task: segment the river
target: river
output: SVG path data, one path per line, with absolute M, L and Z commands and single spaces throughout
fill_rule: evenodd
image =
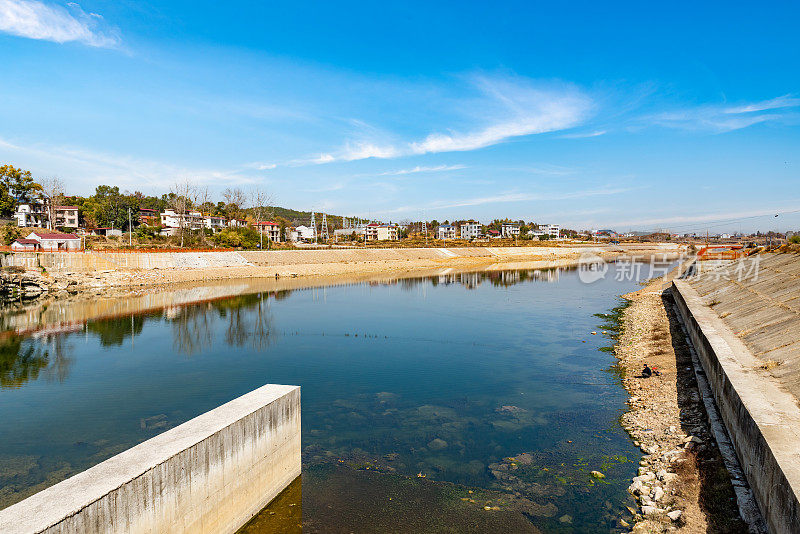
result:
M 627 402 L 609 348 L 613 343 L 613 322 L 602 316 L 621 304 L 619 295 L 638 288 L 636 281 L 609 276 L 592 284 L 582 283 L 575 270 L 469 272 L 288 291 L 265 291 L 74 324 L 66 328 L 2 334 L 0 345 L 0 509 L 267 382 L 302 386 L 303 477 L 242 532 L 318 532 L 619 532 L 632 501 L 625 490 L 641 456 L 617 422 Z

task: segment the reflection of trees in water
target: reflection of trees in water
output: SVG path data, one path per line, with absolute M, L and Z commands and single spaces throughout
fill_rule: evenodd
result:
M 409 290 L 421 284 L 430 282 L 431 286 L 459 284 L 469 289 L 474 289 L 486 281 L 494 286 L 507 287 L 526 282 L 557 282 L 562 272 L 572 270 L 572 268 L 554 267 L 552 268 L 520 270 L 508 270 L 461 272 L 451 273 L 428 277 L 403 279 L 396 282 L 405 290 Z
M 41 374 L 50 380 L 57 379 L 60 383 L 66 379 L 74 360 L 68 356 L 69 352 L 65 335 L 59 334 L 42 338 L 34 339 L 13 335 L 3 339 L 0 343 L 0 388 L 18 388 L 27 382 L 38 378 Z
M 210 313 L 210 306 L 188 306 L 178 310 L 171 322 L 175 349 L 190 356 L 206 347 L 211 345 L 213 338 L 212 326 L 213 318 Z
M 250 344 L 254 349 L 262 350 L 271 344 L 273 337 L 272 323 L 273 317 L 263 296 L 259 295 L 259 299 L 248 307 L 240 307 L 233 310 L 228 314 L 228 327 L 226 331 L 225 340 L 228 344 L 241 347 Z
M 289 292 L 244 295 L 201 305 L 190 306 L 171 310 L 168 318 L 172 324 L 176 348 L 187 355 L 191 355 L 210 345 L 213 341 L 215 323 L 217 318 L 227 321 L 224 339 L 227 344 L 240 347 L 249 345 L 258 350 L 264 349 L 272 343 L 274 332 L 272 327 L 273 317 L 269 309 L 268 301 L 269 297 L 280 298 L 288 298 Z
M 141 334 L 146 320 L 145 316 L 140 315 L 93 321 L 88 323 L 86 327 L 88 331 L 98 335 L 101 345 L 105 347 L 108 346 L 122 345 L 126 338 Z

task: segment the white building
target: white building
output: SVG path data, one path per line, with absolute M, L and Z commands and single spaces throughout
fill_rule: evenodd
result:
M 560 225 L 556 224 L 549 224 L 543 226 L 544 231 L 551 237 L 556 239 L 560 238 Z
M 34 203 L 30 204 L 19 204 L 15 213 L 14 212 L 14 217 L 17 221 L 17 225 L 20 227 L 46 227 L 47 215 L 44 205 L 41 203 Z
M 270 241 L 275 242 L 280 242 L 282 241 L 280 233 L 280 225 L 277 223 L 269 221 L 263 221 L 257 224 L 257 229 L 266 236 L 267 236 Z
M 482 237 L 482 225 L 471 220 L 470 222 L 462 224 L 460 228 L 461 239 L 477 239 Z
M 443 240 L 450 239 L 457 239 L 457 228 L 452 225 L 439 225 L 437 234 L 438 238 Z
M 556 239 L 560 238 L 560 225 L 554 224 L 544 224 L 538 226 L 538 229 L 532 230 L 527 233 L 533 237 L 540 238 L 546 236 Z
M 313 242 L 316 237 L 316 231 L 312 228 L 304 225 L 300 225 L 295 228 L 291 233 L 291 241 L 309 242 Z
M 501 234 L 503 238 L 514 238 L 518 237 L 520 232 L 520 228 L 519 224 L 515 223 L 503 223 L 501 226 Z
M 222 230 L 226 227 L 226 221 L 225 217 L 217 216 L 204 216 L 203 220 L 204 222 L 204 226 L 206 229 L 210 229 L 215 232 Z
M 245 227 L 247 226 L 247 221 L 244 219 L 234 219 L 236 218 L 232 219 L 227 222 L 227 226 L 232 228 Z
M 160 214 L 161 226 L 166 229 L 176 229 L 181 227 L 193 230 L 199 230 L 205 227 L 204 217 L 200 211 L 190 211 L 182 215 L 171 209 L 167 209 Z
M 399 239 L 399 231 L 397 225 L 386 225 L 374 223 L 364 226 L 364 237 L 365 241 L 374 241 L 397 240 Z
M 25 241 L 27 242 L 34 240 L 38 243 L 37 250 L 48 251 L 54 251 L 58 250 L 65 251 L 76 251 L 81 249 L 81 239 L 77 236 L 73 234 L 68 234 L 44 232 L 35 231 L 28 235 Z

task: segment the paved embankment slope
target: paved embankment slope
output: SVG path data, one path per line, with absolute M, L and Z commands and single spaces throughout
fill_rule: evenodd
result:
M 798 305 L 800 301 L 800 256 L 789 254 L 771 254 L 723 266 L 698 278 L 675 281 L 673 291 L 677 307 L 710 383 L 714 397 L 743 469 L 771 531 L 777 533 L 800 533 L 800 407 L 798 389 L 800 353 Z
M 486 247 L 391 249 L 327 249 L 229 252 L 121 253 L 88 252 L 76 253 L 19 253 L 3 256 L 0 260 L 1 267 L 20 267 L 33 271 L 43 271 L 56 278 L 62 277 L 85 287 L 139 286 L 185 282 L 258 277 L 323 276 L 399 272 L 446 267 L 462 268 L 504 262 L 510 268 L 542 268 L 575 265 L 583 254 L 589 253 L 610 260 L 625 254 L 641 255 L 667 253 L 679 254 L 684 248 L 673 244 L 648 244 L 625 247 L 596 247 L 578 244 L 555 246 Z

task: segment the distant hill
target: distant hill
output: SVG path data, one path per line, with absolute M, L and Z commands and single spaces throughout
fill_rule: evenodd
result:
M 292 226 L 303 225 L 309 225 L 311 218 L 311 211 L 300 211 L 288 208 L 278 207 L 271 207 L 275 217 L 281 217 L 290 222 Z M 343 224 L 343 216 L 330 214 L 327 214 L 327 220 L 329 229 L 336 228 L 341 228 Z M 315 212 L 316 216 L 316 221 L 319 226 L 322 220 L 322 212 Z

